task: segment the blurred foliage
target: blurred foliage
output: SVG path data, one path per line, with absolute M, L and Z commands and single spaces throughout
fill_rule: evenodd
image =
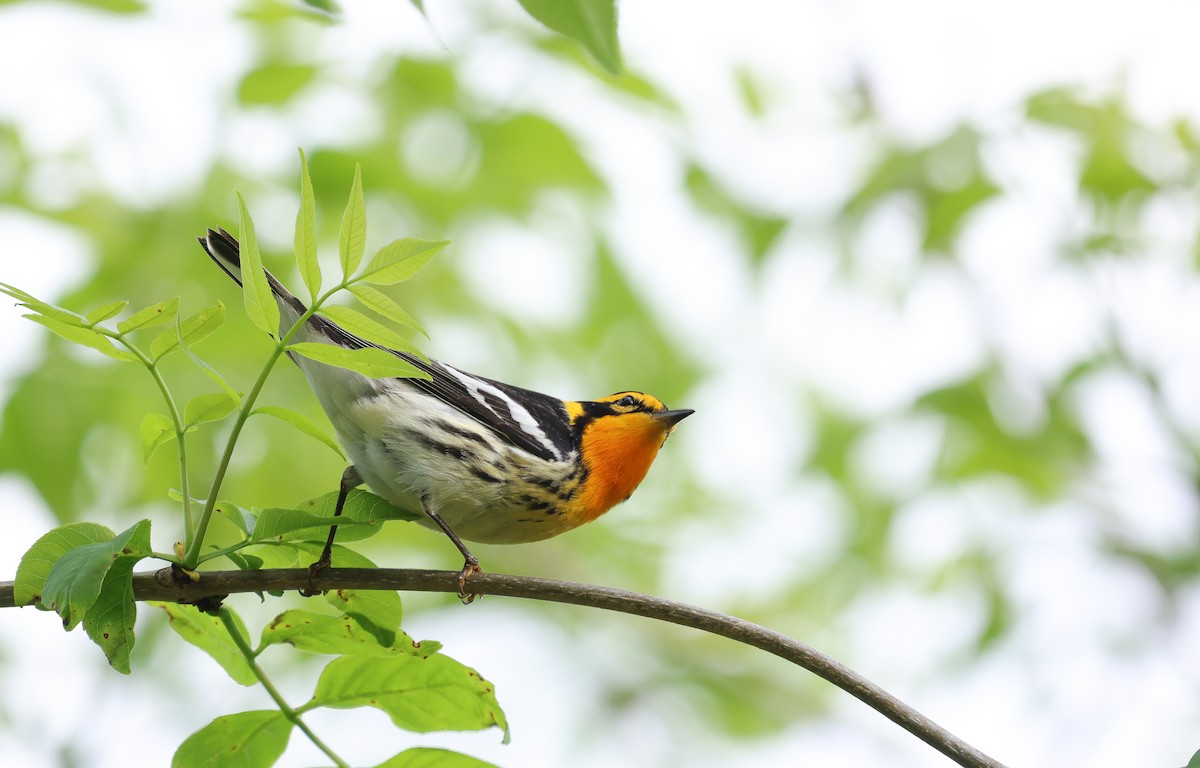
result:
M 564 196 L 582 213 L 589 243 L 565 254 L 586 286 L 582 311 L 555 327 L 531 327 L 526 318 L 478 302 L 452 249 L 412 286 L 394 294 L 426 328 L 473 326 L 491 377 L 529 385 L 532 372 L 546 372 L 584 395 L 636 385 L 683 406 L 722 362 L 718 355 L 698 360 L 670 329 L 619 252 L 604 208 L 611 193 L 604 172 L 571 127 L 530 108 L 496 103 L 464 82 L 464 57 L 400 53 L 358 80 L 340 72 L 335 87 L 363 96 L 372 117 L 347 142 L 307 145 L 317 200 L 342 200 L 358 161 L 370 204 L 381 205 L 407 229 L 385 235 L 460 239 L 480 220 L 499 219 L 531 228 L 549 195 Z M 141 371 L 81 353 L 47 334 L 44 356 L 14 384 L 0 423 L 0 470 L 27 477 L 61 521 L 100 520 L 121 529 L 160 503 L 177 479 L 170 453 L 162 450 L 142 469 L 136 430 L 154 393 Z M 234 189 L 252 201 L 293 190 L 295 173 L 243 171 L 219 155 L 198 185 L 136 208 L 104 188 L 88 187 L 64 205 L 49 205 L 28 191 L 42 167 L 89 160 L 37 154 L 17 124 L 0 115 L 0 205 L 84 236 L 93 252 L 88 275 L 58 302 L 79 309 L 123 297 L 140 306 L 178 293 L 185 315 L 218 300 L 239 308 L 236 288 L 209 264 L 191 238 L 211 225 L 232 226 Z M 910 579 L 931 592 L 968 583 L 986 606 L 974 637 L 977 652 L 1002 641 L 1014 621 L 1011 597 L 985 541 L 934 573 L 907 573 L 894 557 L 895 526 L 909 498 L 891 498 L 872 489 L 852 467 L 877 418 L 834 405 L 836 393 L 821 393 L 810 424 L 811 448 L 796 464 L 797 480 L 829 482 L 847 511 L 847 534 L 824 564 L 766 594 L 735 597 L 723 608 L 779 628 L 821 628 L 858 595 L 887 580 Z M 941 427 L 937 460 L 923 493 L 998 479 L 1034 511 L 1071 499 L 1099 473 L 1097 452 L 1076 408 L 1078 392 L 1104 368 L 1134 369 L 1109 343 L 1064 367 L 1064 374 L 1042 383 L 1035 418 L 1014 421 L 995 399 L 1010 377 L 995 348 L 976 369 L 919 393 L 904 411 L 882 417 L 926 416 Z M 1139 124 L 1118 95 L 1093 96 L 1056 88 L 1028 97 L 1019 128 L 1064 137 L 1077 147 L 1078 200 L 1058 251 L 1063 264 L 1079 269 L 1108 257 L 1147 258 L 1145 211 L 1153 201 L 1182 190 L 1195 197 L 1200 177 L 1200 137 L 1187 122 L 1161 128 Z M 867 99 L 849 97 L 845 120 L 870 135 L 870 162 L 819 236 L 833 235 L 870 272 L 869 254 L 852 253 L 855 237 L 878 208 L 898 201 L 917 227 L 922 264 L 956 267 L 961 235 L 979 212 L 1008 193 L 985 160 L 994 137 L 967 123 L 926 144 L 893 136 Z M 564 575 L 656 591 L 670 536 L 646 536 L 699 519 L 740 526 L 756 513 L 738 499 L 719 498 L 697 468 L 665 455 L 679 481 L 656 511 L 662 527 L 603 525 L 530 548 L 486 548 L 478 554 L 495 570 Z M 675 628 L 646 626 L 643 649 L 652 656 L 650 682 L 608 681 L 610 713 L 675 695 L 716 728 L 745 737 L 770 732 L 818 709 L 830 692 L 815 685 L 802 696 L 784 695 L 771 660 L 751 659 L 738 668 L 688 666 Z M 240 18 L 259 44 L 218 119 L 229 120 L 250 110 L 286 123 L 307 97 L 334 82 L 332 73 L 302 45 L 315 12 L 262 2 Z M 241 503 L 285 507 L 333 489 L 343 469 L 326 448 L 266 419 L 255 421 L 224 492 Z M 778 260 L 796 258 L 779 247 L 798 221 L 811 228 L 811 211 L 768 211 L 739 197 L 701 155 L 685 145 L 679 151 L 679 188 L 698 216 L 734 229 L 745 269 L 764 272 Z M 1167 598 L 1200 578 L 1200 541 L 1178 541 L 1165 550 L 1113 537 L 1106 553 L 1153 576 Z M 247 387 L 267 345 L 241 311 L 230 311 L 226 326 L 197 349 L 238 386 Z M 691 118 L 671 93 L 637 72 L 595 78 L 606 98 L 637 106 L 650 124 L 686 125 Z M 551 66 L 576 74 L 600 71 L 574 42 L 521 30 L 516 38 Z M 417 551 L 450 563 L 444 540 L 398 525 L 384 533 L 385 565 L 402 564 Z M 297 372 L 283 371 L 264 397 L 323 423 L 324 418 Z M 1165 406 L 1158 413 L 1193 489 L 1200 488 L 1194 437 L 1175 427 Z M 584 8 L 614 3 L 521 3 L 548 26 L 564 32 Z M 585 28 L 574 33 L 606 70 L 621 67 L 615 39 Z M 770 110 L 754 77 L 740 71 L 735 84 L 751 119 Z M 169 374 L 187 382 L 182 398 L 212 389 L 209 381 L 179 358 Z M 210 472 L 216 461 L 216 440 L 188 446 L 197 474 Z M 144 9 L 134 0 L 77 0 L 82 5 L 129 14 Z M 336 238 L 337 220 L 318 218 L 318 236 L 327 247 Z M 269 265 L 295 286 L 282 258 L 268 254 Z M 1163 395 L 1139 374 L 1146 396 L 1161 404 Z M 322 14 L 342 12 L 332 3 L 307 2 Z M 808 387 L 794 383 L 795 398 L 808 397 Z M 1200 265 L 1200 237 L 1194 238 L 1193 260 Z

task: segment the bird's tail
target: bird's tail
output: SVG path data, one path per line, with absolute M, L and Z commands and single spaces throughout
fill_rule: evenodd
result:
M 242 273 L 239 242 L 222 228 L 213 229 L 209 228 L 205 235 L 197 238 L 211 259 L 232 279 L 240 285 Z M 271 289 L 281 310 L 281 323 L 286 323 L 288 327 L 308 309 L 302 301 L 293 295 L 268 271 L 264 271 Z

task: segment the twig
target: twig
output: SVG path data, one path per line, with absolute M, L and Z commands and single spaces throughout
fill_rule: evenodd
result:
M 764 650 L 816 674 L 860 700 L 965 768 L 1004 768 L 1003 764 L 974 748 L 857 673 L 806 644 L 791 639 L 773 630 L 721 613 L 662 598 L 607 587 L 496 573 L 473 574 L 469 583 L 471 593 L 542 600 L 610 610 L 655 619 L 712 633 Z M 203 571 L 198 581 L 176 582 L 168 569 L 133 575 L 135 599 L 189 603 L 236 593 L 286 591 L 310 588 L 308 569 L 278 569 L 251 571 Z M 320 589 L 400 590 L 458 593 L 457 572 L 413 569 L 361 569 L 341 568 L 324 570 L 314 576 L 310 585 Z M 0 581 L 0 607 L 13 607 L 13 583 Z

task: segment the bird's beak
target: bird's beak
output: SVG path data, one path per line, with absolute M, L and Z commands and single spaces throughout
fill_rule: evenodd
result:
M 650 414 L 656 419 L 663 423 L 669 428 L 673 428 L 678 422 L 696 412 L 691 409 L 679 409 L 677 410 L 667 410 L 655 412 Z

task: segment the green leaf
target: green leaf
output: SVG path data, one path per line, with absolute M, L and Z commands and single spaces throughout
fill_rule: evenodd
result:
M 324 542 L 308 541 L 284 541 L 282 542 L 264 542 L 250 545 L 239 551 L 246 557 L 255 558 L 261 562 L 260 567 L 264 569 L 275 568 L 306 568 L 316 561 L 323 549 Z M 377 566 L 370 559 L 343 546 L 335 545 L 332 551 L 332 568 L 369 568 Z
M 550 29 L 581 43 L 596 60 L 611 74 L 619 74 L 622 68 L 621 57 L 617 35 L 617 14 L 614 0 L 518 0 L 529 14 Z
M 243 533 L 248 535 L 253 521 L 239 506 L 227 501 L 219 501 L 214 507 L 214 513 L 228 520 Z
M 190 736 L 179 746 L 172 759 L 171 768 L 267 768 L 275 764 L 286 748 L 293 726 L 278 709 L 246 712 L 218 717 Z
M 112 358 L 123 361 L 130 361 L 137 360 L 134 356 L 122 350 L 116 348 L 107 337 L 94 329 L 67 324 L 46 315 L 26 314 L 24 317 L 44 326 L 57 335 L 71 342 L 94 349 Z
M 75 0 L 81 5 L 90 7 L 94 9 L 116 14 L 133 14 L 144 13 L 147 9 L 146 4 L 137 0 Z
M 464 754 L 437 748 L 415 747 L 394 756 L 383 763 L 379 764 L 376 768 L 497 768 L 494 764 L 486 762 Z
M 287 423 L 309 436 L 317 440 L 327 446 L 341 457 L 345 458 L 343 451 L 335 439 L 305 416 L 289 409 L 277 406 L 261 406 L 253 411 L 252 415 L 261 414 L 271 416 Z
M 239 83 L 237 97 L 242 105 L 278 105 L 287 103 L 312 82 L 318 70 L 314 65 L 280 63 L 276 62 L 266 64 L 247 73 Z
M 220 618 L 200 612 L 195 606 L 172 603 L 151 603 L 166 612 L 172 629 L 186 641 L 206 652 L 224 669 L 231 679 L 244 686 L 255 685 L 257 679 L 247 660 L 230 636 Z M 243 636 L 247 636 L 244 624 L 235 613 L 234 618 Z
M 132 574 L 138 558 L 122 557 L 117 559 L 104 578 L 99 595 L 83 619 L 84 631 L 101 648 L 112 667 L 122 674 L 130 674 L 130 654 L 135 640 L 133 631 L 137 612 L 133 587 Z
M 395 520 L 411 521 L 421 519 L 421 515 L 399 509 L 380 497 L 360 489 L 354 489 L 348 494 L 341 517 L 334 519 L 333 514 L 336 507 L 336 491 L 306 502 L 301 508 L 293 509 L 270 508 L 260 511 L 251 536 L 253 542 L 295 540 L 325 540 L 327 529 L 336 522 L 339 526 L 339 538 L 343 541 L 360 540 L 375 535 L 384 522 Z
M 341 13 L 341 9 L 339 5 L 331 0 L 301 0 L 305 5 L 330 15 L 336 15 Z
M 40 300 L 16 287 L 0 282 L 0 292 L 18 300 L 19 304 L 40 314 L 54 319 L 64 324 L 77 327 L 86 327 L 89 323 L 85 318 L 75 313 Z
M 387 378 L 400 377 L 429 379 L 429 375 L 419 370 L 414 366 L 391 352 L 377 348 L 349 349 L 335 345 L 313 342 L 300 342 L 288 345 L 288 350 L 320 363 L 348 369 L 373 378 Z
M 419 356 L 419 352 L 414 345 L 394 330 L 351 308 L 339 305 L 331 305 L 320 308 L 320 314 L 324 315 L 348 331 L 370 342 L 391 349 Z
M 339 250 L 344 279 L 348 282 L 361 262 L 365 247 L 365 208 L 361 176 L 361 166 L 356 163 L 355 174 L 349 199 L 342 220 L 339 242 Z
M 184 419 L 185 429 L 190 429 L 201 423 L 214 422 L 225 418 L 236 410 L 238 404 L 236 399 L 232 398 L 225 392 L 220 392 L 199 395 L 190 400 L 184 409 Z
M 224 390 L 224 391 L 237 405 L 241 405 L 241 395 L 227 382 L 223 376 L 194 352 L 185 337 L 182 325 L 177 316 L 176 321 L 176 336 L 179 348 L 183 350 L 190 360 Z M 219 321 L 211 326 L 215 328 Z
M 163 332 L 152 341 L 150 346 L 151 358 L 156 362 L 179 347 L 181 337 L 189 347 L 197 343 L 213 333 L 224 322 L 225 310 L 223 303 L 219 301 L 217 303 L 201 310 L 173 328 Z
M 375 637 L 379 643 L 389 646 L 395 644 L 403 613 L 402 600 L 396 591 L 376 590 L 357 590 L 343 589 L 326 592 L 325 597 L 326 601 L 341 613 L 350 616 L 362 629 Z M 416 644 L 424 654 L 434 653 L 441 648 L 440 643 L 426 640 Z
M 1200 750 L 1198 750 L 1191 758 L 1185 768 L 1200 768 Z
M 493 686 L 473 670 L 446 656 L 436 654 L 428 657 L 408 656 L 373 657 L 369 656 L 344 656 L 331 662 L 322 672 L 311 703 L 305 707 L 320 706 L 335 708 L 375 707 L 387 713 L 397 727 L 421 733 L 445 730 L 480 730 L 495 726 L 507 732 L 506 718 L 494 695 Z
M 392 242 L 380 249 L 374 256 L 362 274 L 354 278 L 354 282 L 363 281 L 370 283 L 388 285 L 408 280 L 428 264 L 436 254 L 448 245 L 449 241 L 430 241 L 411 238 L 404 238 Z
M 317 256 L 315 226 L 315 196 L 306 158 L 304 152 L 300 149 L 301 169 L 301 204 L 297 215 L 294 242 L 294 252 L 301 276 L 313 300 L 317 300 L 321 287 L 321 271 Z
M 150 520 L 142 520 L 109 541 L 102 541 L 82 545 L 64 553 L 53 565 L 45 581 L 42 603 L 59 613 L 67 630 L 74 629 L 98 598 L 105 578 L 119 559 L 130 558 L 135 562 L 150 554 Z
M 378 314 L 395 322 L 419 332 L 428 339 L 429 335 L 401 306 L 390 297 L 381 291 L 363 282 L 350 287 L 351 293 L 365 306 Z
M 85 318 L 89 325 L 94 325 L 117 315 L 130 303 L 125 300 L 118 300 L 97 307 L 85 314 Z
M 146 415 L 141 423 L 139 430 L 139 435 L 143 450 L 144 463 L 148 463 L 153 454 L 160 446 L 177 438 L 173 421 L 167 416 L 160 413 L 153 412 Z
M 393 643 L 385 644 L 375 635 L 363 628 L 355 619 L 348 615 L 336 617 L 297 609 L 293 609 L 279 615 L 263 629 L 259 647 L 277 644 L 289 644 L 301 651 L 326 654 L 360 656 L 428 655 L 428 651 L 418 649 L 408 636 L 401 632 L 398 644 L 393 633 Z
M 111 541 L 115 534 L 105 526 L 88 522 L 75 522 L 58 527 L 42 535 L 22 557 L 18 566 L 14 583 L 14 601 L 17 606 L 40 603 L 46 580 L 53 566 L 63 554 L 87 544 Z
M 180 301 L 179 297 L 173 297 L 140 310 L 117 324 L 118 335 L 123 335 L 136 330 L 160 326 L 173 320 L 178 312 Z
M 244 301 L 247 314 L 255 325 L 261 330 L 273 336 L 278 334 L 280 320 L 279 311 L 262 265 L 261 256 L 253 223 L 244 200 L 239 192 L 238 196 L 239 210 L 239 235 Z

